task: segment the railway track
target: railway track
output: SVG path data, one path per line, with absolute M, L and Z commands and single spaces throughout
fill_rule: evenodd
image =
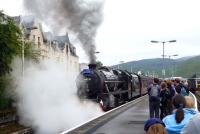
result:
M 60 134 L 90 134 L 103 125 L 121 113 L 127 110 L 131 107 L 132 107 L 143 100 L 146 96 L 143 96 L 139 98 L 127 103 L 116 108 L 107 112 L 103 115 L 94 119 L 84 123 L 74 128 L 73 128 L 70 130 L 65 131 Z
M 9 109 L 0 110 L 0 134 L 33 134 L 33 132 L 32 128 L 23 126 L 18 123 L 18 118 L 16 113 L 16 109 L 11 108 Z

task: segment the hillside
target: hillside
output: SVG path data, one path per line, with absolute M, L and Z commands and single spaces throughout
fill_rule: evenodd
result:
M 189 59 L 178 63 L 177 70 L 177 75 L 178 75 L 186 77 L 191 77 L 192 74 L 199 73 L 200 71 L 200 56 L 196 56 L 194 57 L 193 57 Z
M 200 56 L 192 56 L 188 57 L 185 57 L 174 60 L 172 59 L 165 59 L 164 62 L 164 66 L 166 73 L 165 72 L 166 77 L 176 76 L 189 77 L 193 74 L 199 72 L 200 72 Z M 133 61 L 117 65 L 113 66 L 115 68 L 125 69 L 126 70 L 136 72 L 140 71 L 144 74 L 149 75 L 155 75 L 161 77 L 161 71 L 163 67 L 163 59 L 161 58 L 157 58 L 155 59 L 146 59 L 137 61 Z

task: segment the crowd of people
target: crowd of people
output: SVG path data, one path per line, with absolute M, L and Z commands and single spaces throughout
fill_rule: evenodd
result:
M 183 82 L 179 79 L 162 81 L 160 83 L 160 80 L 156 78 L 155 77 L 153 83 L 149 85 L 148 89 L 149 101 L 149 107 L 150 117 L 146 122 L 144 126 L 144 131 L 145 129 L 146 134 L 196 134 L 200 133 L 200 127 L 198 127 L 198 122 L 200 122 L 200 115 L 196 109 L 195 108 L 195 104 L 194 99 L 190 96 L 189 95 L 189 91 L 187 82 Z

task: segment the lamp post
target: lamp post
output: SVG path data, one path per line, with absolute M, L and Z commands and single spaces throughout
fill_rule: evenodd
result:
M 172 62 L 172 64 L 170 64 L 171 63 L 171 61 L 170 61 L 171 57 L 175 57 L 178 56 L 178 54 L 168 55 L 169 58 L 169 70 L 171 70 L 171 75 L 172 77 L 174 76 L 174 62 Z M 170 75 L 170 71 L 169 71 L 169 75 Z M 171 68 L 171 69 L 170 68 Z
M 164 55 L 165 57 L 164 52 L 165 48 L 164 50 L 165 43 L 171 43 L 176 42 L 176 40 L 164 41 L 158 41 L 152 40 L 151 43 L 162 43 L 163 49 L 163 55 L 162 53 L 163 61 L 162 68 L 162 72 L 163 80 L 165 78 L 165 74 L 164 61 Z
M 174 76 L 175 72 L 175 60 L 173 65 L 172 63 L 172 78 Z M 177 54 L 173 54 L 175 55 L 169 55 L 169 61 L 171 57 L 175 57 L 179 55 Z

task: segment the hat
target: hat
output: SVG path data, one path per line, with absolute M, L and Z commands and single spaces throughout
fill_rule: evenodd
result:
M 165 124 L 158 118 L 149 118 L 151 119 L 147 120 L 144 126 L 144 130 L 147 131 L 148 131 L 149 127 L 153 125 L 158 123 L 159 124 L 163 125 L 165 128 Z

